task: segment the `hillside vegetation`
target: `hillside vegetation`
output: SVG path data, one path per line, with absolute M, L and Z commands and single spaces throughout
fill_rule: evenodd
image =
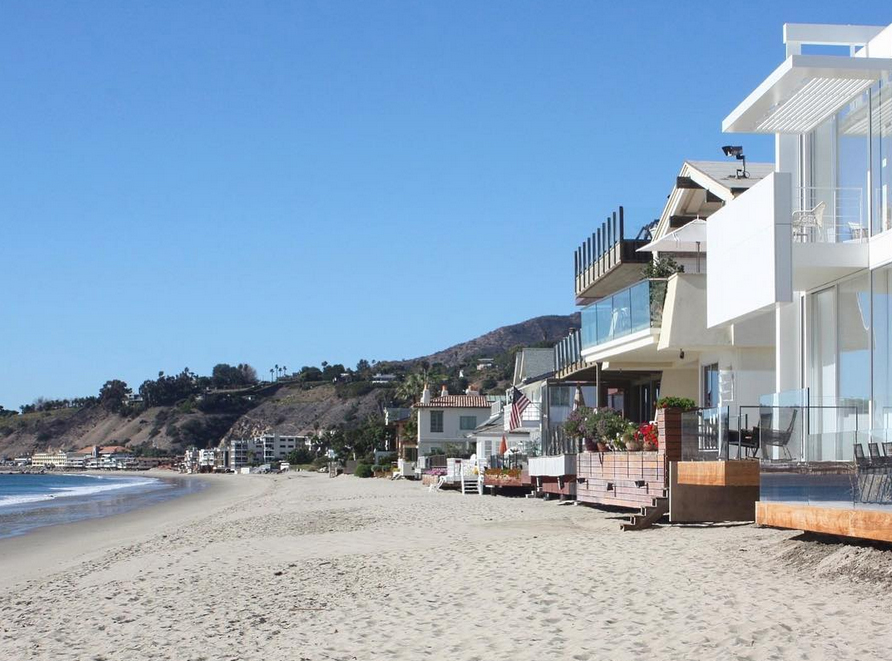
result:
M 514 352 L 522 346 L 551 346 L 580 322 L 578 314 L 565 316 L 546 316 L 498 329 L 480 337 L 433 354 L 406 361 L 360 362 L 355 369 L 325 362 L 319 367 L 306 366 L 286 377 L 284 368 L 278 368 L 274 382 L 259 382 L 250 365 L 217 365 L 210 377 L 199 376 L 186 368 L 178 375 L 163 375 L 146 381 L 137 389 L 138 399 L 125 382 L 113 379 L 106 383 L 98 395 L 71 400 L 39 400 L 21 407 L 21 413 L 0 409 L 0 458 L 50 449 L 78 449 L 92 445 L 126 445 L 138 454 L 179 454 L 186 446 L 209 447 L 231 438 L 243 438 L 270 431 L 285 434 L 316 434 L 321 432 L 360 430 L 366 435 L 371 422 L 379 428 L 384 406 L 409 406 L 420 394 L 424 381 L 435 389 L 444 383 L 454 394 L 472 385 L 489 392 L 502 393 L 512 373 Z M 385 385 L 370 383 L 375 372 L 397 374 L 397 382 Z M 494 358 L 494 367 L 481 374 L 474 371 L 479 357 Z

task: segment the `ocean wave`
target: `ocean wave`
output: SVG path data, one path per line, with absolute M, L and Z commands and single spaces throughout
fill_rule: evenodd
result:
M 79 477 L 91 477 L 108 482 L 104 484 L 85 486 L 61 487 L 48 487 L 50 493 L 31 494 L 0 496 L 0 508 L 7 506 L 40 502 L 62 498 L 94 495 L 100 493 L 128 488 L 152 485 L 161 481 L 156 478 L 145 478 L 123 479 L 108 478 L 104 476 L 84 476 Z

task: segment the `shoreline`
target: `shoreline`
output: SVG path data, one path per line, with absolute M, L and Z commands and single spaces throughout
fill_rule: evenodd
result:
M 180 525 L 207 512 L 204 508 L 224 507 L 231 499 L 241 497 L 251 489 L 225 484 L 215 479 L 235 476 L 204 474 L 188 475 L 166 471 L 144 471 L 139 476 L 171 480 L 196 479 L 206 484 L 199 490 L 175 496 L 122 512 L 65 523 L 41 526 L 20 534 L 0 539 L 0 588 L 7 588 L 51 571 L 62 570 L 85 561 L 115 545 L 133 543 L 146 534 L 152 534 L 161 527 Z M 97 471 L 98 475 L 108 475 L 107 471 Z

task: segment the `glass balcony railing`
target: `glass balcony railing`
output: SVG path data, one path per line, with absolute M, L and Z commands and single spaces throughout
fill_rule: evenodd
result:
M 665 279 L 644 280 L 604 298 L 590 305 L 582 310 L 582 347 L 587 348 L 606 343 L 643 330 L 661 327 L 667 284 Z

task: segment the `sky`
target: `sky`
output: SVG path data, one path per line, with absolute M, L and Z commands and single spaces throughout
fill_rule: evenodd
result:
M 161 371 L 209 373 L 214 364 L 249 362 L 263 375 L 276 363 L 296 370 L 307 364 L 414 358 L 538 315 L 573 312 L 573 249 L 621 204 L 633 230 L 659 216 L 684 159 L 722 160 L 721 145 L 742 143 L 750 161 L 773 159 L 770 137 L 722 135 L 721 120 L 783 60 L 782 26 L 784 22 L 889 24 L 892 14 L 885 2 L 765 2 L 727 3 L 601 2 L 0 2 L 0 79 L 4 119 L 0 126 L 0 405 L 14 409 L 37 398 L 94 395 L 107 379 L 122 378 L 135 388 Z

